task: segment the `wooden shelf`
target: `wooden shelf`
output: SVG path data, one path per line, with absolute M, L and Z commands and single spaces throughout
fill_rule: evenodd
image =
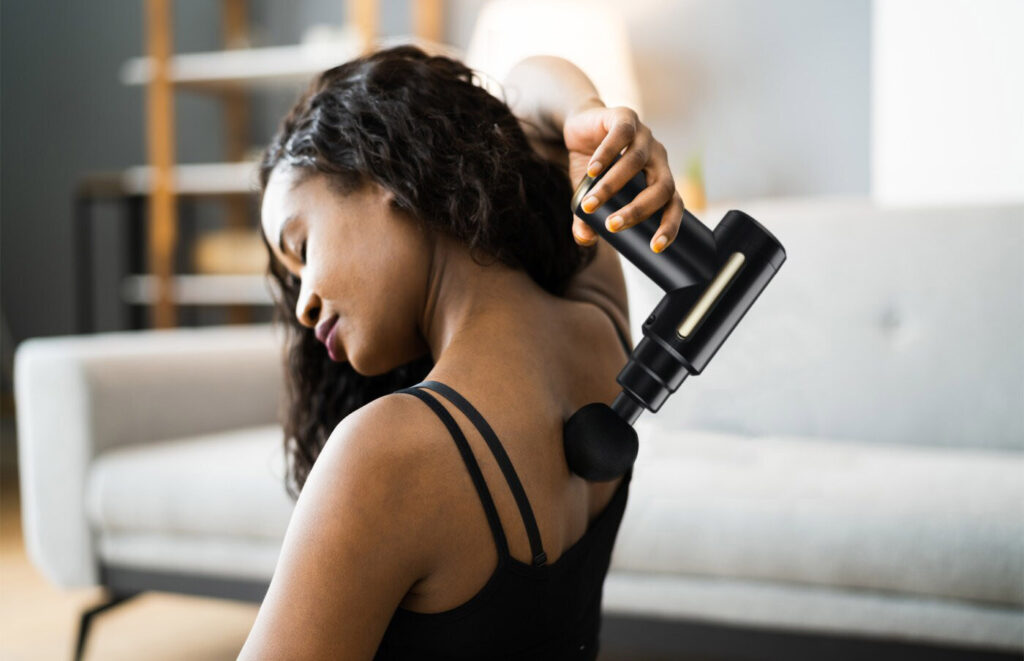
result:
M 246 162 L 189 164 L 174 165 L 172 169 L 173 190 L 176 195 L 202 196 L 207 195 L 249 195 L 259 193 L 258 161 Z M 122 170 L 90 173 L 82 177 L 78 184 L 79 193 L 94 196 L 146 195 L 153 192 L 153 169 L 149 166 L 135 166 Z
M 213 91 L 241 87 L 272 88 L 301 86 L 323 71 L 359 56 L 362 51 L 359 40 L 354 38 L 332 42 L 303 44 L 287 46 L 176 54 L 169 58 L 169 82 L 182 87 Z M 411 35 L 399 35 L 375 40 L 375 48 L 386 48 L 403 44 L 413 44 L 432 54 L 442 54 L 461 59 L 465 56 L 459 48 Z M 149 57 L 139 57 L 128 60 L 122 67 L 120 77 L 123 83 L 129 85 L 146 85 L 152 81 L 152 65 Z
M 171 276 L 171 298 L 176 305 L 227 305 L 236 304 L 273 305 L 270 277 L 261 274 L 215 275 L 184 275 Z M 121 297 L 127 303 L 150 305 L 156 301 L 156 276 L 139 274 L 126 276 L 121 283 Z
M 258 171 L 258 162 L 187 164 L 177 165 L 172 168 L 173 189 L 176 194 L 205 195 L 228 194 L 253 194 L 259 192 Z M 134 166 L 123 171 L 120 176 L 123 189 L 130 193 L 147 194 L 152 191 L 152 168 L 148 166 Z
M 176 305 L 228 305 L 232 317 L 246 317 L 249 311 L 237 303 L 271 304 L 271 282 L 263 275 L 175 274 L 174 261 L 178 239 L 176 199 L 180 196 L 225 195 L 226 226 L 237 229 L 246 225 L 249 201 L 243 197 L 258 190 L 258 166 L 247 160 L 248 91 L 261 87 L 293 89 L 305 85 L 319 73 L 371 51 L 411 43 L 430 53 L 463 59 L 460 49 L 443 44 L 443 0 L 415 0 L 411 5 L 413 36 L 379 37 L 377 30 L 379 0 L 346 0 L 346 25 L 339 33 L 299 45 L 265 48 L 237 48 L 248 41 L 248 0 L 221 0 L 224 51 L 174 54 L 172 0 L 145 0 L 146 56 L 125 61 L 119 75 L 124 84 L 146 87 L 147 165 L 89 178 L 79 189 L 85 209 L 89 196 L 126 194 L 148 197 L 146 264 L 147 275 L 137 274 L 123 280 L 123 297 L 128 302 L 153 305 L 152 325 L 157 329 L 176 325 Z M 224 110 L 225 163 L 177 165 L 175 154 L 174 91 L 183 89 L 213 92 Z

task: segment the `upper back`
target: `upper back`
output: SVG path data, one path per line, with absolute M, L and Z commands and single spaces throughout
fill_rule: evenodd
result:
M 593 647 L 600 607 L 600 591 L 627 496 L 629 480 L 623 479 L 591 484 L 568 472 L 562 447 L 562 424 L 575 410 L 594 400 L 610 404 L 619 391 L 614 378 L 626 359 L 622 345 L 608 316 L 594 305 L 569 301 L 555 323 L 560 328 L 537 329 L 563 338 L 540 350 L 535 346 L 510 365 L 476 365 L 476 369 L 446 372 L 443 380 L 429 375 L 424 387 L 401 391 L 395 396 L 408 398 L 409 424 L 421 425 L 427 442 L 436 447 L 429 470 L 445 485 L 435 502 L 423 506 L 444 511 L 438 522 L 435 571 L 415 585 L 402 603 L 385 636 L 381 658 L 408 641 L 419 641 L 421 655 L 433 644 L 448 645 L 459 639 L 459 647 L 506 635 L 515 643 L 555 630 L 563 632 L 577 653 L 579 640 L 588 654 Z M 441 624 L 459 620 L 450 630 Z

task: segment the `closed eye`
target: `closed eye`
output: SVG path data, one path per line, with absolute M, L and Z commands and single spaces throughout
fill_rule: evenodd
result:
M 304 239 L 300 247 L 300 259 L 304 265 L 306 261 L 306 252 L 307 240 Z

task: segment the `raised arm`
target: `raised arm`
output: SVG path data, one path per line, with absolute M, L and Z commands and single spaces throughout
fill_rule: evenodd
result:
M 609 227 L 609 231 L 622 231 L 648 218 L 660 209 L 664 209 L 659 229 L 652 238 L 651 249 L 659 253 L 676 237 L 683 214 L 683 204 L 668 166 L 666 150 L 632 109 L 624 107 L 606 108 L 594 85 L 580 69 L 567 60 L 553 56 L 531 56 L 517 63 L 503 79 L 506 99 L 535 150 L 547 159 L 564 167 L 574 189 L 586 174 L 595 176 L 625 150 L 624 154 L 593 187 L 583 206 L 588 213 L 605 202 L 642 169 L 648 185 L 633 201 L 615 212 L 623 220 L 620 228 Z M 577 216 L 572 224 L 576 242 L 585 245 L 597 244 L 595 260 L 575 276 L 565 297 L 595 302 L 611 314 L 620 330 L 629 338 L 629 310 L 624 277 L 618 254 Z
M 564 144 L 563 130 L 566 118 L 575 112 L 592 107 L 605 107 L 596 88 L 584 72 L 567 60 L 554 56 L 538 55 L 526 58 L 517 63 L 508 73 L 503 82 L 506 93 L 506 100 L 535 150 L 549 160 L 564 166 L 568 177 L 568 150 Z
M 517 63 L 503 80 L 507 102 L 520 123 L 534 150 L 548 160 L 561 166 L 569 178 L 569 152 L 564 142 L 563 129 L 567 117 L 578 110 L 604 106 L 594 85 L 580 69 L 565 59 L 543 55 L 529 57 Z M 595 236 L 580 236 L 574 226 L 574 239 L 582 245 L 592 245 L 597 242 L 596 255 L 590 264 L 575 275 L 565 293 L 565 298 L 595 303 L 609 315 L 632 347 L 627 291 L 621 263 L 615 250 Z M 573 187 L 580 182 L 572 180 Z M 571 200 L 566 200 L 567 209 Z

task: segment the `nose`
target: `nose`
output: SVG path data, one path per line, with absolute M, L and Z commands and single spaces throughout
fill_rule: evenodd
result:
M 307 284 L 303 281 L 297 301 L 296 314 L 297 321 L 308 328 L 315 328 L 320 314 L 320 302 L 318 297 Z

